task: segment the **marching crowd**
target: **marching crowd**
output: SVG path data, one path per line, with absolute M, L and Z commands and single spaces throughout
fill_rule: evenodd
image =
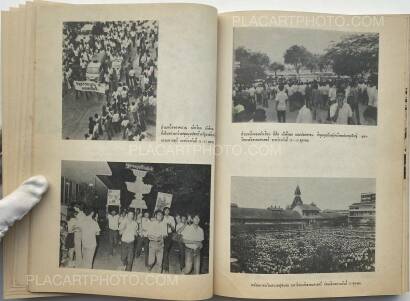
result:
M 288 122 L 287 113 L 297 111 L 296 119 L 289 122 L 304 123 L 311 123 L 362 124 L 377 124 L 377 75 L 371 75 L 368 79 L 345 78 L 303 81 L 294 79 L 272 78 L 248 85 L 235 83 L 233 89 L 233 120 L 237 122 L 244 122 L 248 121 L 259 122 L 267 121 L 267 109 L 272 108 L 276 112 L 277 122 Z M 359 105 L 365 107 L 362 119 Z
M 239 259 L 240 267 L 234 267 L 241 272 L 275 274 L 304 273 L 345 272 L 365 272 L 374 271 L 375 265 L 375 239 L 370 235 L 357 235 L 354 231 L 343 229 L 338 229 L 333 231 L 316 229 L 318 230 L 299 231 L 240 233 L 232 236 L 233 255 Z
M 81 33 L 84 23 L 70 22 L 64 24 L 63 57 L 63 72 L 64 76 L 63 89 L 64 94 L 74 91 L 77 100 L 81 94 L 88 98 L 92 92 L 87 91 L 83 92 L 75 87 L 75 81 L 93 81 L 103 86 L 104 93 L 96 92 L 100 101 L 103 97 L 106 101 L 101 104 L 101 111 L 89 117 L 88 131 L 83 135 L 86 140 L 110 140 L 115 136 L 127 140 L 141 140 L 145 138 L 144 132 L 150 119 L 155 120 L 156 92 L 157 78 L 158 38 L 158 26 L 156 21 L 120 21 L 118 22 L 97 22 L 93 24 L 90 33 Z M 94 74 L 95 78 L 89 78 Z
M 204 232 L 200 225 L 200 216 L 196 214 L 190 215 L 176 215 L 175 217 L 170 214 L 170 209 L 166 207 L 162 210 L 156 210 L 152 217 L 147 210 L 134 209 L 125 209 L 118 213 L 116 209 L 111 209 L 107 216 L 106 240 L 108 238 L 110 257 L 114 256 L 119 246 L 122 266 L 118 267 L 119 270 L 131 271 L 135 257 L 138 258 L 144 254 L 144 261 L 146 270 L 158 273 L 169 273 L 169 267 L 170 253 L 173 246 L 178 250 L 179 266 L 183 274 L 199 274 L 201 267 L 201 252 L 204 240 Z M 93 209 L 85 206 L 81 203 L 77 203 L 68 209 L 66 220 L 62 220 L 61 227 L 60 256 L 60 265 L 69 267 L 93 269 L 94 260 L 99 242 L 99 237 L 101 230 L 98 220 L 98 216 Z

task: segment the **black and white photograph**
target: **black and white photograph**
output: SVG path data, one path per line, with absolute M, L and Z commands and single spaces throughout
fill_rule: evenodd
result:
M 232 273 L 273 274 L 349 273 L 354 272 L 375 272 L 375 262 L 376 181 L 372 178 L 301 178 L 251 177 L 232 177 L 231 198 L 231 248 L 230 269 Z
M 377 126 L 379 34 L 371 32 L 351 32 L 330 30 L 264 27 L 235 27 L 233 31 L 233 53 L 232 122 L 261 122 L 284 123 L 361 125 Z
M 83 22 L 63 22 L 62 69 L 63 74 L 62 93 L 62 139 L 83 140 L 102 140 L 155 141 L 157 103 L 158 45 L 158 20 L 137 20 L 133 21 Z
M 174 274 L 207 274 L 209 270 L 209 249 L 211 165 L 148 163 L 78 161 L 62 161 L 61 184 L 60 263 L 61 268 L 95 269 Z

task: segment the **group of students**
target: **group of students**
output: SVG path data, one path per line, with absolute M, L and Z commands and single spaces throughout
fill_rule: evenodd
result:
M 63 91 L 75 90 L 76 99 L 81 92 L 88 98 L 91 92 L 83 92 L 75 89 L 73 81 L 84 81 L 88 80 L 86 76 L 87 67 L 93 57 L 100 55 L 104 57 L 99 68 L 98 82 L 104 84 L 106 102 L 102 107 L 101 113 L 96 112 L 93 116 L 89 116 L 88 131 L 84 135 L 85 140 L 111 140 L 116 134 L 121 133 L 122 140 L 131 140 L 138 141 L 145 138 L 144 132 L 146 128 L 147 116 L 153 115 L 156 102 L 157 64 L 158 48 L 158 27 L 156 21 L 122 21 L 120 22 L 109 22 L 95 23 L 92 32 L 88 35 L 81 35 L 81 29 L 82 23 L 67 23 L 64 26 L 63 57 L 64 80 Z M 119 61 L 121 66 L 114 66 L 114 61 Z M 98 93 L 98 100 L 105 94 Z
M 291 230 L 293 229 L 283 230 L 264 231 L 257 235 L 255 233 L 239 232 L 232 234 L 232 254 L 239 260 L 230 266 L 237 272 L 264 274 L 290 274 L 313 273 L 346 272 L 369 272 L 375 270 L 375 248 L 374 231 L 368 232 L 335 227 L 327 229 Z M 365 234 L 357 234 L 361 232 Z
M 156 103 L 156 96 L 153 89 L 148 89 L 144 92 L 137 89 L 131 89 L 124 83 L 119 82 L 116 90 L 112 92 L 111 97 L 107 95 L 107 101 L 102 106 L 100 114 L 96 113 L 92 116 L 89 116 L 88 125 L 88 132 L 83 135 L 86 140 L 110 140 L 117 135 L 124 140 L 133 141 L 142 141 L 145 137 L 145 133 L 150 116 L 154 115 Z
M 186 216 L 177 214 L 174 218 L 170 213 L 170 209 L 167 207 L 162 210 L 156 210 L 152 217 L 147 210 L 142 212 L 137 208 L 135 214 L 133 210 L 123 210 L 121 214 L 117 214 L 115 209 L 108 214 L 109 228 L 109 239 L 111 255 L 113 255 L 116 247 L 120 242 L 121 248 L 121 259 L 123 266 L 120 267 L 121 270 L 131 271 L 134 259 L 134 257 L 140 257 L 143 249 L 144 255 L 144 262 L 147 270 L 159 273 L 168 273 L 170 265 L 170 253 L 174 246 L 178 248 L 179 266 L 183 274 L 199 274 L 201 265 L 201 250 L 203 246 L 204 236 L 204 230 L 199 226 L 200 220 L 199 215 L 190 215 Z
M 181 215 L 171 216 L 169 207 L 157 211 L 151 216 L 147 210 L 135 209 L 130 208 L 122 210 L 120 215 L 115 208 L 107 214 L 108 228 L 108 240 L 109 252 L 111 256 L 115 255 L 116 250 L 119 245 L 120 250 L 122 266 L 118 267 L 119 270 L 131 271 L 135 257 L 140 257 L 143 251 L 146 270 L 159 273 L 168 273 L 171 249 L 178 249 L 179 266 L 183 274 L 199 274 L 201 267 L 201 251 L 203 247 L 204 232 L 200 225 L 200 215 Z M 62 222 L 60 249 L 60 262 L 63 262 L 62 251 L 67 250 L 68 262 L 65 266 L 80 268 L 92 268 L 98 242 L 97 238 L 101 231 L 98 221 L 98 216 L 94 210 L 79 203 L 77 203 L 68 209 L 66 221 Z
M 286 80 L 280 79 L 268 80 L 250 85 L 234 85 L 233 96 L 234 103 L 233 116 L 235 121 L 253 121 L 257 122 L 266 121 L 266 111 L 269 106 L 269 102 L 272 102 L 272 106 L 276 112 L 278 122 L 286 123 L 287 112 L 293 111 L 297 111 L 296 123 L 311 123 L 315 122 L 322 123 L 353 124 L 359 125 L 363 123 L 370 124 L 377 123 L 377 75 L 372 75 L 367 80 L 354 78 L 351 79 L 341 78 L 335 80 L 321 81 L 314 80 L 305 82 L 290 79 Z M 359 103 L 364 106 L 363 116 L 365 120 L 362 120 L 359 108 Z
M 158 28 L 157 21 L 145 20 L 139 21 L 97 22 L 93 24 L 91 32 L 86 34 L 81 32 L 84 23 L 78 22 L 70 22 L 64 23 L 63 32 L 63 66 L 64 82 L 63 87 L 67 89 L 71 89 L 75 80 L 86 80 L 86 73 L 87 67 L 94 57 L 103 55 L 104 59 L 100 61 L 99 74 L 99 78 L 98 82 L 107 84 L 109 91 L 115 90 L 115 82 L 125 76 L 127 83 L 131 80 L 140 82 L 142 87 L 155 80 L 157 71 L 158 41 Z M 114 66 L 113 61 L 121 61 L 121 66 Z M 131 53 L 131 49 L 135 49 L 135 54 Z

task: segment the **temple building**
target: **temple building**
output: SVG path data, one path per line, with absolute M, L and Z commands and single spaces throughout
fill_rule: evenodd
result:
M 278 206 L 272 205 L 265 209 L 257 208 L 242 208 L 233 202 L 231 205 L 231 224 L 287 224 L 300 226 L 320 224 L 319 225 L 327 224 L 332 225 L 347 225 L 347 211 L 341 212 L 328 210 L 322 211 L 315 203 L 305 204 L 302 199 L 302 194 L 299 185 L 297 185 L 291 205 L 284 209 Z
M 291 209 L 299 213 L 302 218 L 307 219 L 312 219 L 320 218 L 320 214 L 319 214 L 321 210 L 312 202 L 311 204 L 304 204 L 301 197 L 301 193 L 299 185 L 298 185 L 295 190 L 295 194 L 294 199 L 290 207 L 290 209 Z

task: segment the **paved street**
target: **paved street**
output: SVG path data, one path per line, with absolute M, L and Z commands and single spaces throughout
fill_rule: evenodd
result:
M 89 93 L 89 97 L 87 100 L 85 93 L 79 93 L 80 97 L 76 99 L 74 89 L 63 97 L 63 103 L 62 108 L 63 112 L 62 129 L 62 139 L 84 139 L 84 134 L 88 133 L 88 121 L 89 117 L 97 113 L 97 114 L 101 115 L 102 107 L 106 102 L 106 95 L 94 93 Z M 145 140 L 155 140 L 155 122 L 151 122 L 148 120 L 146 124 L 147 128 L 145 132 L 146 136 Z M 124 140 L 122 131 L 113 135 L 112 140 Z M 107 140 L 106 133 L 104 133 L 103 140 Z M 135 101 L 134 97 L 130 97 L 130 102 Z M 154 116 L 149 118 L 154 120 Z
M 108 233 L 103 230 L 98 238 L 98 244 L 95 256 L 93 268 L 95 269 L 110 270 L 118 270 L 122 266 L 121 257 L 121 247 L 119 244 L 115 249 L 113 257 L 109 254 Z M 169 268 L 169 274 L 182 274 L 179 263 L 179 250 L 177 245 L 174 242 L 170 253 Z M 140 257 L 135 257 L 133 262 L 132 271 L 137 272 L 149 272 L 145 265 L 144 249 Z M 201 274 L 208 273 L 208 260 L 209 260 L 207 256 L 201 256 Z
M 73 24 L 66 24 L 66 43 L 72 47 L 66 46 L 63 52 L 66 56 L 66 71 L 65 76 L 71 77 L 73 81 L 85 81 L 85 75 L 77 75 L 82 57 L 95 57 L 97 53 L 111 53 L 105 56 L 105 60 L 99 68 L 100 76 L 107 83 L 107 76 L 115 88 L 117 83 L 128 84 L 125 73 L 129 74 L 128 63 L 129 59 L 135 73 L 135 78 L 140 80 L 140 86 L 145 83 L 141 91 L 133 90 L 131 85 L 128 92 L 129 104 L 133 102 L 139 104 L 144 92 L 148 93 L 144 95 L 142 109 L 138 109 L 143 115 L 142 122 L 138 120 L 138 126 L 144 130 L 140 137 L 140 131 L 136 130 L 130 107 L 121 104 L 121 106 L 115 105 L 114 96 L 110 95 L 109 104 L 106 95 L 101 93 L 76 91 L 72 84 L 71 89 L 63 85 L 62 110 L 62 139 L 85 140 L 85 134 L 89 134 L 89 119 L 97 114 L 101 117 L 103 112 L 102 107 L 106 106 L 107 110 L 111 112 L 125 110 L 127 115 L 125 119 L 130 121 L 131 128 L 126 138 L 124 134 L 125 128 L 121 128 L 109 138 L 106 131 L 102 134 L 94 135 L 93 139 L 106 140 L 118 140 L 133 139 L 155 140 L 156 111 L 155 102 L 150 97 L 155 98 L 156 82 L 151 75 L 153 66 L 156 66 L 156 58 L 153 60 L 146 58 L 156 50 L 151 40 L 157 39 L 156 34 L 157 28 L 154 22 L 148 21 L 144 23 L 124 24 L 104 24 L 105 34 L 101 35 L 96 33 L 90 34 L 97 40 L 102 40 L 100 52 L 94 49 L 95 45 L 91 42 L 77 41 L 81 31 Z M 125 30 L 129 35 L 131 31 L 146 35 L 141 39 L 141 43 L 147 43 L 147 48 L 141 48 L 137 42 L 133 45 L 131 36 L 126 36 L 115 43 L 121 42 L 123 46 L 127 43 L 126 51 L 119 51 L 118 47 L 112 47 L 114 33 L 121 35 Z M 113 75 L 106 70 L 101 66 L 111 66 L 116 70 L 113 57 L 122 62 L 120 74 Z M 94 62 L 85 60 L 87 68 Z M 78 47 L 77 54 L 69 49 Z M 140 62 L 141 56 L 145 56 L 145 62 Z M 90 49 L 84 48 L 86 43 Z M 131 26 L 136 26 L 133 30 Z M 124 119 L 121 117 L 120 122 Z

